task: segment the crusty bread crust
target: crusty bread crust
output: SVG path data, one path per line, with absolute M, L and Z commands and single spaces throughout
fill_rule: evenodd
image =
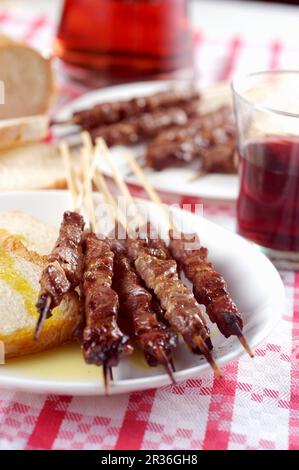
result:
M 33 338 L 33 329 L 29 328 L 16 330 L 14 333 L 7 336 L 0 335 L 0 340 L 5 344 L 5 357 L 9 358 L 22 356 L 43 351 L 59 346 L 76 338 L 76 334 L 82 321 L 79 298 L 77 293 L 74 292 L 66 296 L 65 301 L 66 308 L 65 311 L 65 316 L 61 319 L 54 321 L 53 320 L 49 326 L 49 319 L 46 323 L 37 342 Z
M 37 186 L 36 188 L 37 190 L 46 189 L 51 189 L 55 190 L 63 189 L 67 189 L 67 183 L 66 179 L 55 179 L 51 184 L 42 186 L 40 187 Z
M 59 308 L 59 313 L 55 313 L 46 321 L 38 342 L 33 339 L 34 329 L 35 322 L 29 321 L 30 327 L 18 327 L 18 316 L 15 312 L 11 312 L 11 321 L 15 322 L 8 325 L 13 327 L 13 331 L 8 332 L 0 329 L 0 340 L 5 344 L 5 354 L 6 358 L 15 357 L 43 351 L 63 344 L 66 342 L 74 339 L 82 322 L 82 316 L 80 300 L 77 292 L 73 292 L 66 295 Z M 47 261 L 47 256 L 28 249 L 22 241 L 14 235 L 2 233 L 0 236 L 0 249 L 4 251 L 14 258 L 27 263 L 26 268 L 35 271 L 35 276 L 40 275 Z M 2 301 L 2 309 L 6 305 L 0 297 L 0 315 Z M 16 295 L 12 289 L 10 295 Z M 13 216 L 16 217 L 18 213 L 16 211 Z M 0 280 L 0 284 L 6 281 Z M 19 219 L 22 220 L 21 214 Z M 10 316 L 6 315 L 9 320 Z M 36 319 L 38 315 L 36 311 Z M 35 219 L 29 218 L 33 221 Z
M 5 103 L 0 106 L 0 119 L 5 119 L 42 114 L 47 112 L 53 100 L 55 88 L 54 81 L 54 77 L 51 60 L 42 56 L 39 51 L 25 44 L 4 36 L 0 36 L 0 80 L 4 81 L 5 93 Z M 34 95 L 31 94 L 34 89 Z

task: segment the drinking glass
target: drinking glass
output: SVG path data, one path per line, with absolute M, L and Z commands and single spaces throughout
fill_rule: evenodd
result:
M 233 82 L 232 86 L 238 134 L 238 149 L 240 157 L 240 187 L 237 208 L 237 220 L 239 233 L 257 244 L 275 263 L 279 267 L 297 269 L 299 265 L 299 71 L 276 71 L 255 73 L 236 78 Z

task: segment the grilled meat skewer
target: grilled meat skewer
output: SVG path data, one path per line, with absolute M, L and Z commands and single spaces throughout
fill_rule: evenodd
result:
M 114 124 L 129 118 L 145 113 L 151 113 L 163 109 L 174 107 L 178 107 L 184 110 L 191 102 L 198 103 L 200 96 L 196 90 L 192 89 L 190 90 L 169 90 L 160 92 L 147 96 L 129 99 L 129 100 L 106 102 L 95 105 L 93 108 L 74 112 L 72 122 L 79 125 L 84 129 L 89 130 L 96 127 Z
M 84 221 L 82 216 L 75 212 L 66 211 L 64 214 L 58 238 L 54 248 L 48 258 L 48 263 L 42 273 L 40 281 L 40 292 L 36 306 L 39 314 L 35 332 L 35 340 L 39 337 L 45 319 L 51 316 L 51 311 L 60 304 L 65 294 L 75 289 L 81 281 L 83 266 L 83 255 L 81 243 L 84 226 Z
M 193 283 L 193 289 L 194 295 L 198 302 L 206 306 L 206 311 L 211 321 L 215 323 L 222 334 L 226 337 L 233 335 L 237 335 L 250 356 L 254 356 L 242 335 L 243 323 L 240 311 L 232 299 L 227 289 L 227 285 L 222 275 L 217 272 L 212 264 L 208 259 L 208 252 L 207 248 L 200 246 L 200 242 L 197 234 L 186 235 L 182 234 L 176 235 L 170 230 L 170 249 L 173 256 L 176 260 L 188 279 Z
M 99 239 L 94 233 L 90 232 L 85 235 L 85 261 L 83 277 L 83 289 L 85 308 L 86 325 L 83 334 L 83 349 L 84 357 L 87 363 L 104 366 L 104 379 L 107 368 L 117 365 L 121 357 L 129 355 L 132 351 L 132 347 L 129 343 L 129 338 L 122 333 L 117 323 L 117 319 L 119 307 L 119 300 L 117 294 L 112 288 L 113 267 L 114 255 L 107 240 Z
M 122 121 L 115 124 L 97 127 L 90 129 L 89 132 L 92 139 L 94 141 L 99 137 L 103 138 L 108 146 L 119 145 L 129 145 L 136 144 L 140 142 L 154 137 L 160 132 L 173 126 L 185 126 L 188 121 L 189 117 L 198 111 L 196 110 L 193 103 L 188 108 L 184 109 L 173 107 L 166 109 L 158 109 L 154 111 L 141 114 Z

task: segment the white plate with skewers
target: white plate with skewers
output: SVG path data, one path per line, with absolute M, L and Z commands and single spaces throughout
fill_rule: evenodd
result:
M 195 178 L 197 172 L 196 164 L 177 168 L 167 168 L 161 171 L 155 171 L 148 167 L 144 168 L 147 177 L 155 189 L 176 196 L 192 196 L 204 199 L 209 199 L 233 201 L 237 198 L 239 189 L 238 178 L 237 174 L 228 174 L 212 173 Z M 67 121 L 71 118 L 74 111 L 91 108 L 98 103 L 117 101 L 148 95 L 174 87 L 178 89 L 187 87 L 185 82 L 153 81 L 127 84 L 109 87 L 89 92 L 69 103 L 60 110 L 55 120 Z M 204 113 L 224 105 L 231 105 L 231 95 L 229 83 L 222 83 L 199 91 L 201 95 L 200 108 Z M 116 146 L 111 148 L 116 163 L 120 169 L 123 177 L 127 183 L 138 185 L 138 181 L 128 166 L 123 156 L 124 150 L 133 154 L 140 163 L 145 152 L 145 145 L 139 144 L 134 146 Z M 58 139 L 69 133 L 75 132 L 75 136 L 69 135 L 70 142 L 77 143 L 80 130 L 77 126 L 54 126 L 54 134 Z M 104 160 L 100 165 L 105 175 L 112 176 L 111 170 Z
M 268 259 L 257 250 L 254 246 L 233 233 L 227 231 L 203 218 L 175 208 L 172 213 L 174 220 L 184 227 L 184 231 L 192 231 L 198 234 L 203 245 L 208 247 L 211 260 L 217 269 L 225 278 L 232 296 L 243 314 L 245 336 L 252 350 L 266 338 L 282 316 L 284 305 L 284 288 L 278 273 Z M 5 364 L 0 366 L 0 387 L 39 393 L 49 393 L 79 395 L 99 395 L 104 393 L 104 389 L 101 374 L 98 367 L 85 364 L 79 345 L 73 343 L 45 352 L 9 360 Z M 26 212 L 57 228 L 60 224 L 63 211 L 68 210 L 73 206 L 69 191 L 36 191 L 34 192 L 2 193 L 0 197 L 0 212 L 16 209 Z M 131 356 L 121 360 L 120 365 L 113 370 L 114 380 L 110 387 L 110 393 L 114 394 L 154 388 L 170 384 L 169 378 L 161 367 L 148 367 L 141 353 L 137 351 Z M 174 354 L 174 361 L 176 369 L 175 378 L 177 382 L 211 373 L 210 367 L 204 358 L 193 354 L 180 342 Z M 234 337 L 226 338 L 221 335 L 214 324 L 208 323 L 211 330 L 211 336 L 214 347 L 213 356 L 220 368 L 226 364 L 239 358 L 244 352 L 240 342 Z M 152 203 L 139 200 L 138 205 L 142 212 L 148 211 L 154 224 L 166 229 L 167 225 L 163 213 Z M 101 196 L 95 195 L 96 206 L 101 203 Z

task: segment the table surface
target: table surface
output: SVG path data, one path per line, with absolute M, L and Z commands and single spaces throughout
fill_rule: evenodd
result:
M 286 289 L 287 299 L 282 321 L 266 342 L 257 349 L 253 361 L 245 356 L 225 368 L 223 380 L 218 379 L 211 374 L 175 386 L 107 398 L 93 397 L 89 398 L 36 395 L 2 390 L 0 397 L 0 449 L 248 449 L 299 449 L 299 367 L 292 359 L 292 352 L 299 349 L 299 272 L 281 272 Z M 191 4 L 197 67 L 200 83 L 204 85 L 230 79 L 235 74 L 246 71 L 283 68 L 299 69 L 298 40 L 299 7 L 246 2 L 200 1 Z M 50 54 L 52 40 L 61 5 L 60 0 L 12 0 L 0 1 L 0 31 L 27 42 Z M 235 205 L 219 202 L 204 202 L 204 215 L 231 230 L 235 229 Z M 81 94 L 87 89 L 79 84 L 72 84 L 59 74 L 60 104 Z M 180 200 L 188 203 L 188 197 Z

